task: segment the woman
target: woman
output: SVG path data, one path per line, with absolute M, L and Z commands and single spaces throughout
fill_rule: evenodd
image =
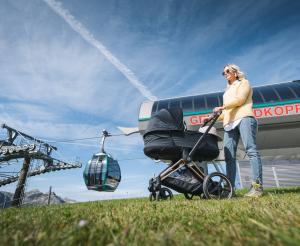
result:
M 239 138 L 241 137 L 244 147 L 249 158 L 252 171 L 252 184 L 249 192 L 244 196 L 251 197 L 258 197 L 263 194 L 262 177 L 262 165 L 260 156 L 257 150 L 256 143 L 257 121 L 254 116 L 252 109 L 252 89 L 249 84 L 248 80 L 246 80 L 244 74 L 239 67 L 233 64 L 227 64 L 224 68 L 223 75 L 227 81 L 227 87 L 223 96 L 223 106 L 214 108 L 214 112 L 218 112 L 222 111 L 220 118 L 223 122 L 224 130 L 224 151 L 227 175 L 234 188 L 236 176 L 236 154 Z

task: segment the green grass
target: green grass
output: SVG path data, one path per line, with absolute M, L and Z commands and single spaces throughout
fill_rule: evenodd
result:
M 185 200 L 182 195 L 176 196 L 172 201 L 150 202 L 146 199 L 115 200 L 62 205 L 16 208 L 0 210 L 0 239 L 1 245 L 141 245 L 300 245 L 300 187 L 296 188 L 268 190 L 262 198 L 256 199 L 242 198 L 243 191 L 239 192 L 239 197 L 229 200 Z

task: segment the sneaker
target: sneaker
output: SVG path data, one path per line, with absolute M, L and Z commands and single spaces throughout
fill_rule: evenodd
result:
M 263 189 L 262 185 L 255 182 L 252 182 L 252 185 L 250 191 L 243 196 L 248 197 L 250 197 L 257 198 L 262 196 L 263 194 Z

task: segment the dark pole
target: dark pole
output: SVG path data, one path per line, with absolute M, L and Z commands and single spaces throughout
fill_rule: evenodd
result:
M 24 188 L 30 164 L 30 157 L 25 157 L 24 159 L 23 166 L 20 172 L 20 176 L 19 177 L 18 182 L 14 195 L 12 203 L 12 206 L 20 206 L 22 202 L 21 199 L 21 197 L 24 191 Z
M 194 146 L 192 150 L 190 152 L 187 157 L 187 160 L 190 161 L 192 160 L 192 157 L 194 153 L 198 147 L 199 145 L 208 133 L 217 120 L 221 114 L 221 112 L 217 113 L 214 113 L 211 119 L 202 126 L 202 127 L 206 125 L 207 125 L 208 122 L 212 121 L 212 122 L 206 130 L 205 132 L 200 138 Z
M 6 206 L 6 202 L 7 196 L 4 196 L 4 199 L 3 208 L 7 207 Z
M 104 145 L 106 137 L 110 137 L 111 135 L 104 129 L 102 132 L 102 140 L 101 149 L 101 153 L 106 153 L 104 149 Z
M 50 205 L 51 195 L 52 190 L 52 186 L 51 185 L 49 189 L 48 200 L 47 204 Z

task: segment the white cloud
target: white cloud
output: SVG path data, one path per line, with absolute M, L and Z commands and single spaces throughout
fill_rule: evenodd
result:
M 300 59 L 298 55 L 300 51 L 299 40 L 297 39 L 286 39 L 298 31 L 298 26 L 290 26 L 290 28 L 281 31 L 270 36 L 261 43 L 249 47 L 233 57 L 229 63 L 235 63 L 245 72 L 247 77 L 252 85 L 259 85 L 275 83 L 298 79 L 299 79 Z M 195 84 L 189 89 L 184 92 L 185 95 L 191 95 L 223 91 L 226 85 L 226 82 L 221 75 L 222 67 L 219 68 L 217 73 L 213 73 L 209 79 L 199 79 L 199 82 Z
M 69 139 L 71 135 L 73 139 L 74 138 L 81 138 L 85 136 L 97 136 L 98 131 L 104 127 L 100 125 L 77 124 L 57 123 L 51 123 L 36 121 L 25 121 L 20 118 L 15 118 L 7 114 L 1 114 L 0 116 L 3 123 L 7 124 L 7 125 L 12 127 L 23 132 L 36 137 L 52 139 Z
M 156 98 L 147 88 L 146 86 L 141 83 L 133 72 L 128 68 L 116 57 L 98 40 L 94 38 L 94 37 L 87 28 L 83 26 L 83 24 L 76 20 L 74 16 L 69 13 L 69 11 L 64 8 L 60 2 L 53 0 L 44 0 L 44 2 L 48 4 L 51 9 L 59 15 L 69 24 L 71 28 L 79 34 L 89 43 L 97 49 L 101 54 L 105 56 L 107 60 L 119 70 L 128 80 L 132 85 L 136 88 L 147 98 L 151 100 L 155 100 Z
M 25 117 L 27 119 L 44 120 L 52 120 L 47 116 L 56 116 L 52 119 L 61 123 L 70 122 L 75 118 L 81 120 L 81 114 L 89 115 L 85 118 L 91 118 L 93 123 L 99 120 L 113 121 L 130 126 L 136 123 L 139 105 L 145 98 L 132 86 L 128 86 L 125 77 L 114 69 L 100 53 L 93 47 L 84 42 L 79 35 L 73 34 L 72 30 L 65 29 L 63 25 L 53 22 L 53 14 L 44 10 L 46 5 L 36 6 L 30 3 L 23 14 L 21 7 L 7 8 L 11 11 L 18 11 L 19 18 L 12 18 L 12 14 L 8 11 L 1 16 L 1 27 L 15 26 L 10 30 L 0 27 L 0 65 L 1 69 L 0 80 L 2 99 L 11 101 L 9 107 L 14 108 L 16 112 L 10 112 L 10 116 L 20 119 L 20 104 L 26 104 L 27 110 L 23 110 L 24 114 L 28 111 L 33 118 Z M 37 19 L 26 16 L 34 11 L 44 13 L 44 17 L 37 14 Z M 41 113 L 41 119 L 37 119 L 39 109 Z M 42 19 L 48 19 L 47 23 Z M 69 115 L 74 117 L 69 119 Z M 86 119 L 81 121 L 85 123 Z
M 120 134 L 117 129 L 110 128 L 109 124 L 105 123 L 95 125 L 79 123 L 59 123 L 54 121 L 28 120 L 24 120 L 24 118 L 17 115 L 11 115 L 5 112 L 1 113 L 0 112 L 1 124 L 4 123 L 9 126 L 34 137 L 41 139 L 55 146 L 59 146 L 59 151 L 64 153 L 63 160 L 68 156 L 66 160 L 74 160 L 76 156 L 82 155 L 87 152 L 91 154 L 99 151 L 101 143 L 101 133 L 103 129 L 107 129 L 111 134 Z M 127 136 L 115 136 L 107 138 L 105 144 L 105 150 L 113 155 L 116 159 L 129 159 L 133 157 L 144 157 L 142 150 L 143 146 L 142 137 L 138 134 L 125 137 Z M 79 141 L 69 142 L 68 141 L 75 139 L 84 139 Z M 0 131 L 4 137 L 5 131 L 4 129 Z M 86 138 L 96 138 L 97 139 L 89 139 L 83 140 Z
M 15 102 L 13 103 L 9 102 L 7 103 L 5 102 L 0 105 L 0 113 L 8 115 L 13 115 L 17 118 L 24 119 L 26 119 L 30 121 L 38 120 L 54 122 L 58 120 L 59 118 L 57 114 L 53 111 L 51 111 L 48 107 L 34 104 L 30 104 L 25 102 L 21 103 L 22 102 Z
M 104 117 L 110 120 L 133 122 L 137 119 L 138 112 L 138 108 L 142 98 L 135 94 L 134 88 L 126 86 L 118 75 L 114 74 L 104 61 L 90 49 L 83 52 L 86 47 L 80 43 L 67 44 L 63 42 L 61 43 L 50 39 L 48 43 L 27 43 L 21 42 L 10 52 L 19 58 L 11 58 L 2 64 L 3 71 L 0 75 L 1 82 L 1 96 L 11 100 L 17 100 L 23 102 L 30 102 L 31 105 L 35 103 L 47 105 L 48 109 L 54 114 L 62 116 L 68 112 L 77 111 L 87 114 Z M 15 59 L 18 59 L 17 64 Z
M 253 81 L 253 84 L 258 85 L 263 82 L 268 83 L 281 82 L 295 79 L 299 79 L 300 59 L 299 55 L 300 49 L 299 44 L 299 40 L 291 38 L 287 39 L 287 37 L 293 37 L 294 33 L 298 33 L 299 26 L 295 26 L 291 25 L 288 29 L 283 30 L 271 36 L 266 40 L 257 45 L 250 48 L 246 51 L 234 58 L 234 61 L 247 71 L 250 77 Z

